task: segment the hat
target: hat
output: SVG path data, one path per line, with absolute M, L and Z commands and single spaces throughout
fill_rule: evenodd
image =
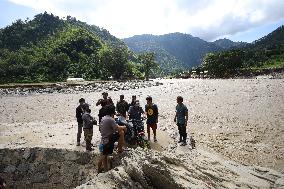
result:
M 108 95 L 108 93 L 107 92 L 103 92 L 102 95 Z

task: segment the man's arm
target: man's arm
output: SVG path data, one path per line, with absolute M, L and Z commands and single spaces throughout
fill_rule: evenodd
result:
M 187 126 L 188 118 L 188 111 L 186 111 L 185 114 L 185 126 Z
M 81 112 L 78 106 L 76 109 L 76 118 L 78 119 L 82 118 Z
M 96 104 L 96 106 L 99 106 L 101 103 L 102 99 L 99 99 Z
M 156 123 L 158 123 L 158 118 L 159 114 L 158 110 L 158 106 L 156 104 Z

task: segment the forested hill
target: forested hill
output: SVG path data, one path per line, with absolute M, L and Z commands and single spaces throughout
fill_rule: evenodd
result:
M 284 25 L 283 25 L 279 27 L 278 28 L 267 35 L 257 40 L 252 43 L 253 47 L 258 48 L 266 48 L 278 45 L 284 44 Z
M 228 50 L 228 49 L 237 48 L 244 47 L 248 45 L 248 43 L 244 42 L 234 42 L 228 39 L 224 38 L 225 39 L 219 39 L 213 42 L 212 43 L 223 49 Z
M 128 38 L 123 39 L 130 49 L 137 53 L 151 51 L 155 52 L 157 60 L 161 67 L 170 71 L 174 68 L 187 68 L 200 65 L 202 61 L 203 56 L 207 53 L 212 52 L 216 52 L 232 48 L 233 47 L 238 47 L 239 45 L 243 45 L 243 43 L 236 43 L 226 39 L 222 39 L 214 42 L 208 42 L 201 39 L 188 34 L 176 33 L 167 34 L 158 36 L 154 35 L 138 35 Z
M 0 30 L 0 83 L 15 82 L 30 82 L 53 81 L 63 81 L 68 77 L 83 77 L 87 79 L 104 78 L 112 76 L 116 78 L 120 78 L 124 75 L 134 75 L 133 70 L 139 74 L 139 70 L 137 70 L 133 62 L 129 62 L 129 58 L 133 53 L 129 51 L 124 42 L 112 35 L 106 30 L 93 25 L 89 25 L 70 16 L 65 19 L 60 19 L 59 17 L 46 13 L 36 15 L 32 20 L 18 20 L 6 27 Z M 121 69 L 116 69 L 118 67 Z
M 263 74 L 266 70 L 275 71 L 280 71 L 284 69 L 284 26 L 280 26 L 280 27 L 273 31 L 267 35 L 242 48 L 234 49 L 220 52 L 216 53 L 210 53 L 205 56 L 203 60 L 203 63 L 200 68 L 209 71 L 209 74 L 214 77 L 229 77 L 241 75 L 243 73 L 246 75 L 250 75 L 257 74 L 263 72 Z
M 67 16 L 66 20 L 60 19 L 52 14 L 47 14 L 46 12 L 43 14 L 34 15 L 34 19 L 22 21 L 23 20 L 18 20 L 12 24 L 0 30 L 0 48 L 6 48 L 10 50 L 17 50 L 23 47 L 28 47 L 34 44 L 35 45 L 44 39 L 54 35 L 58 32 L 63 31 L 66 27 L 75 26 L 81 27 L 85 30 L 89 31 L 97 36 L 101 41 L 109 44 L 115 46 L 126 46 L 121 40 L 110 34 L 107 30 L 94 25 L 89 25 L 76 19 L 75 17 Z

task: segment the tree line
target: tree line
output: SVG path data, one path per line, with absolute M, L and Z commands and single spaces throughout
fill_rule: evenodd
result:
M 60 19 L 52 14 L 43 13 L 35 16 L 33 20 L 26 20 L 24 21 L 18 20 L 11 25 L 5 28 L 0 30 L 0 83 L 19 82 L 45 82 L 64 81 L 69 77 L 82 77 L 87 80 L 112 78 L 116 79 L 143 78 L 148 78 L 150 73 L 151 69 L 157 65 L 154 61 L 154 53 L 148 53 L 137 55 L 132 52 L 116 38 L 110 35 L 108 31 L 94 26 L 89 26 L 71 17 L 67 17 L 67 20 Z
M 235 49 L 227 51 L 216 53 L 209 53 L 204 56 L 202 65 L 197 70 L 207 70 L 212 77 L 221 78 L 225 78 L 239 75 L 243 71 L 249 70 L 253 72 L 255 70 L 277 68 L 284 68 L 284 26 L 281 26 L 266 36 L 243 48 Z

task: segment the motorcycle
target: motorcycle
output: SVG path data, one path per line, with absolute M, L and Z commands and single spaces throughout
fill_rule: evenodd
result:
M 127 131 L 125 134 L 125 140 L 127 144 L 132 145 L 136 145 L 144 149 L 146 149 L 144 148 L 150 149 L 150 144 L 148 140 L 146 139 L 145 134 L 144 128 L 144 124 L 142 119 L 138 120 L 137 119 L 127 120 L 123 117 L 122 116 L 118 116 L 118 118 L 116 118 L 116 123 L 119 125 L 126 126 L 127 130 Z

